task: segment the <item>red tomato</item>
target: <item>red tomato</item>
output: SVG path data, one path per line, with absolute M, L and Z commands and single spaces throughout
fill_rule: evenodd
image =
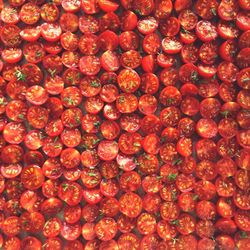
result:
M 29 25 L 33 25 L 33 24 L 37 23 L 40 18 L 40 10 L 38 6 L 36 4 L 32 3 L 27 3 L 22 6 L 19 14 L 21 21 Z
M 46 22 L 51 22 L 51 23 L 56 21 L 58 19 L 59 15 L 59 11 L 57 7 L 54 3 L 47 3 L 41 6 L 41 18 Z
M 137 26 L 138 29 L 140 33 L 144 34 L 144 35 L 152 33 L 157 29 L 158 25 L 158 21 L 153 17 L 147 17 L 143 19 L 138 21 Z
M 82 189 L 80 185 L 74 182 L 68 182 L 64 181 L 66 182 L 61 183 L 59 187 L 58 194 L 59 197 L 69 205 L 72 206 L 79 204 L 82 198 Z
M 120 212 L 127 216 L 131 218 L 133 218 L 137 217 L 140 213 L 142 209 L 142 201 L 140 197 L 136 194 L 132 192 L 127 192 L 121 196 L 119 200 L 120 206 Z
M 106 141 L 101 141 L 98 146 L 98 156 L 103 160 L 108 161 L 106 160 L 111 160 L 115 159 L 118 153 L 118 145 L 115 141 L 111 141 L 105 140 Z
M 55 41 L 59 40 L 62 32 L 61 28 L 58 24 L 50 23 L 43 23 L 41 26 L 41 34 L 43 38 L 47 41 L 51 42 L 55 42 Z
M 208 42 L 214 40 L 218 35 L 216 28 L 211 22 L 207 21 L 199 21 L 196 26 L 196 34 L 198 38 L 204 42 Z
M 103 53 L 100 59 L 100 62 L 103 68 L 107 71 L 117 71 L 119 69 L 120 65 L 117 55 L 115 52 L 108 50 L 107 51 Z
M 59 3 L 61 2 L 61 4 L 63 8 L 66 12 L 75 12 L 80 10 L 81 5 L 81 1 L 63 0 L 61 1 L 59 1 Z
M 190 30 L 194 29 L 198 21 L 198 18 L 195 13 L 188 9 L 184 9 L 186 10 L 182 10 L 179 14 L 178 18 L 182 27 L 186 30 Z
M 180 30 L 180 23 L 178 19 L 174 17 L 170 17 L 166 20 L 163 21 L 165 22 L 160 22 L 160 31 L 163 35 L 168 36 L 174 36 L 178 34 Z
M 221 19 L 228 21 L 235 19 L 239 8 L 238 3 L 237 1 L 233 1 L 227 2 L 228 1 L 223 1 L 219 4 L 218 9 L 218 13 Z
M 173 7 L 173 5 L 171 1 L 169 0 L 163 0 L 165 1 L 160 0 L 162 1 L 157 1 L 155 6 L 155 10 L 154 14 L 156 18 L 158 18 L 163 19 L 168 17 L 172 11 Z
M 30 26 L 32 27 L 27 27 L 20 32 L 20 36 L 23 37 L 21 38 L 29 42 L 33 42 L 37 41 L 40 37 L 41 35 L 41 31 L 40 27 L 34 27 Z
M 102 219 L 95 225 L 95 230 L 97 238 L 102 239 L 100 240 L 106 241 L 110 240 L 115 237 L 115 236 L 117 232 L 117 225 L 114 219 L 112 218 L 106 217 Z
M 194 5 L 196 13 L 201 17 L 206 20 L 207 19 L 212 19 L 217 14 L 216 11 L 218 6 L 218 2 L 215 0 L 210 1 L 206 0 L 198 0 L 197 2 L 196 0 L 195 7 Z
M 20 45 L 21 41 L 21 39 L 19 35 L 21 30 L 16 25 L 10 24 L 8 25 L 6 25 L 1 29 L 0 36 L 1 39 L 4 44 L 9 47 L 14 47 Z
M 235 248 L 235 244 L 233 240 L 230 236 L 226 235 L 220 235 L 216 237 L 216 241 L 220 248 L 223 248 L 221 249 L 225 248 L 229 250 L 233 250 Z
M 182 48 L 182 44 L 179 40 L 174 37 L 173 38 L 169 37 L 167 37 L 162 40 L 162 47 L 164 52 L 168 54 L 176 54 L 180 52 Z
M 20 219 L 19 217 L 15 216 L 11 216 L 7 218 L 6 218 L 3 223 L 2 228 L 3 231 L 5 235 L 10 236 L 8 237 L 12 237 L 20 233 L 21 228 Z
M 37 237 L 30 236 L 26 236 L 23 240 L 22 238 L 21 249 L 25 249 L 26 250 L 30 249 L 34 248 L 32 249 L 42 250 L 42 245 L 41 241 L 36 238 Z
M 100 71 L 100 62 L 99 58 L 98 58 L 94 56 L 84 56 L 80 59 L 79 63 L 79 67 L 81 72 L 86 75 L 90 76 L 95 75 Z

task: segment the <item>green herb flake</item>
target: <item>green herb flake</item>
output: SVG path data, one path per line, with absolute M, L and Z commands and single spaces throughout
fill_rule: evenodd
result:
M 194 200 L 198 200 L 199 198 L 199 196 L 198 195 L 194 195 L 192 199 Z
M 17 78 L 17 80 L 24 81 L 26 80 L 26 76 L 22 71 L 17 69 L 14 74 L 15 74 L 15 75 Z
M 180 159 L 177 159 L 173 161 L 173 165 L 178 165 L 182 163 L 183 161 L 183 160 L 179 158 Z
M 216 16 L 217 15 L 216 8 L 211 8 L 211 11 L 214 16 Z
M 90 82 L 90 86 L 96 88 L 97 88 L 101 85 L 100 84 L 98 81 L 94 80 Z
M 169 222 L 171 223 L 169 224 L 174 225 L 179 225 L 179 220 L 174 220 Z
M 176 178 L 178 174 L 174 174 L 172 173 L 170 174 L 169 174 L 167 178 L 168 178 L 169 181 L 174 181 Z

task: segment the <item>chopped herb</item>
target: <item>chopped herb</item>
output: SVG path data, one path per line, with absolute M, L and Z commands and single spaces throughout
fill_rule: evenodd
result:
M 10 12 L 10 14 L 14 14 L 18 11 L 17 10 L 13 8 Z
M 76 79 L 80 79 L 81 75 L 80 73 L 77 73 L 76 77 L 78 78 Z
M 169 224 L 175 225 L 179 225 L 179 220 L 174 220 L 169 222 L 171 223 Z
M 100 139 L 96 139 L 95 141 L 93 138 L 92 142 L 94 145 L 101 141 Z
M 183 161 L 183 160 L 179 158 L 173 161 L 173 165 L 178 165 L 182 163 Z
M 142 12 L 138 9 L 136 9 L 135 12 L 140 15 L 142 15 Z
M 127 183 L 128 182 L 132 179 L 131 178 L 130 176 L 126 178 Z
M 142 146 L 141 145 L 140 143 L 136 142 L 133 144 L 133 146 L 138 147 Z
M 168 112 L 165 116 L 164 114 L 164 119 L 167 119 L 171 116 L 172 112 Z
M 24 115 L 23 114 L 19 114 L 18 117 L 18 118 L 23 119 L 24 119 Z
M 95 80 L 90 82 L 90 86 L 95 87 L 96 88 L 100 86 L 100 83 L 97 81 Z
M 67 104 L 74 105 L 74 100 L 73 102 L 72 98 L 68 97 L 66 97 L 63 99 L 66 103 L 67 102 L 69 103 Z
M 156 217 L 160 217 L 161 216 L 160 212 L 156 212 L 155 215 Z
M 223 115 L 226 119 L 230 113 L 230 112 L 226 110 L 226 111 L 219 112 L 222 114 L 220 115 Z
M 246 234 L 248 233 L 243 231 L 241 232 L 240 233 L 240 237 L 241 239 L 245 238 L 249 238 L 248 234 Z
M 214 16 L 218 15 L 217 14 L 216 9 L 215 8 L 211 8 L 211 11 Z
M 175 191 L 171 191 L 172 199 L 175 200 L 177 199 L 177 192 Z
M 35 57 L 38 58 L 42 55 L 42 52 L 41 51 L 37 51 L 35 54 Z
M 14 74 L 15 74 L 15 75 L 17 78 L 17 80 L 25 81 L 26 77 L 27 76 L 23 73 L 22 72 L 22 71 L 17 69 Z
M 172 98 L 167 98 L 166 103 L 167 105 L 171 105 L 174 101 L 174 99 Z
M 248 77 L 245 78 L 241 81 L 244 83 L 250 81 L 250 78 Z
M 159 180 L 163 178 L 163 176 L 157 176 L 156 179 Z
M 119 103 L 124 103 L 125 101 L 125 97 L 124 96 L 120 96 L 118 100 Z
M 14 210 L 15 209 L 19 208 L 19 203 L 18 202 L 14 202 L 13 205 Z
M 100 125 L 100 121 L 97 121 L 93 123 L 95 125 L 93 126 L 97 126 L 96 127 Z
M 236 24 L 234 22 L 229 22 L 229 26 L 234 27 L 232 28 L 236 27 Z
M 67 76 L 67 80 L 70 80 L 68 81 L 73 82 L 74 79 L 73 76 L 69 76 L 68 78 Z
M 191 32 L 187 30 L 182 27 L 181 30 L 183 33 L 188 34 Z
M 169 181 L 174 181 L 176 178 L 178 174 L 174 174 L 172 173 L 170 174 L 169 174 L 167 178 L 168 178 Z
M 87 174 L 89 175 L 87 176 L 94 177 L 96 176 L 96 174 L 91 172 Z
M 197 71 L 193 71 L 191 74 L 191 80 L 193 81 L 197 81 L 198 79 L 198 72 Z
M 178 238 L 172 238 L 173 243 L 174 243 L 175 245 L 178 240 Z
M 52 78 L 54 78 L 54 77 L 56 73 L 56 69 L 52 70 L 53 69 L 48 69 L 48 71 Z
M 103 218 L 104 214 L 105 213 L 101 210 L 98 211 L 100 212 L 97 219 L 98 220 L 99 220 Z
M 5 104 L 4 97 L 1 97 L 0 100 L 0 105 Z
M 145 157 L 147 160 L 151 160 L 151 156 L 146 154 L 145 153 Z
M 25 226 L 29 225 L 28 224 L 28 220 L 25 220 L 21 223 Z
M 142 94 L 138 89 L 137 94 L 139 97 L 143 95 Z
M 45 225 L 44 223 L 44 228 L 50 223 L 49 219 L 48 221 L 46 221 Z
M 161 138 L 160 139 L 160 143 L 164 143 L 166 140 L 166 136 Z
M 218 79 L 217 78 L 217 75 L 215 73 L 212 78 L 214 80 Z M 214 57 L 217 58 L 217 57 L 218 56 Z
M 66 191 L 69 187 L 69 185 L 65 183 L 63 184 L 62 185 L 63 191 Z
M 78 123 L 80 123 L 81 120 L 79 116 L 75 116 L 75 121 Z
M 199 199 L 199 196 L 198 195 L 194 195 L 192 199 L 195 200 Z
M 85 147 L 83 148 L 88 149 L 90 147 L 86 144 L 82 144 L 81 147 Z

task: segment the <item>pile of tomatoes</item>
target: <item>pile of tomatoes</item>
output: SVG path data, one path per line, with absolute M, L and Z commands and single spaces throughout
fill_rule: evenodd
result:
M 0 248 L 6 250 L 209 250 L 250 250 L 250 0 L 50 0 L 0 0 Z

